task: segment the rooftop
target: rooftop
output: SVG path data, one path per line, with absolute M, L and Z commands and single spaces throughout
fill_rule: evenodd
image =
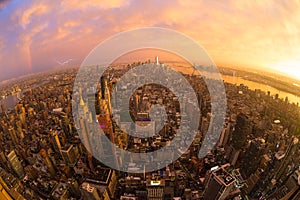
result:
M 235 182 L 236 179 L 230 174 L 225 170 L 223 168 L 219 168 L 219 169 L 213 172 L 213 175 L 216 179 L 217 180 L 226 186 L 228 186 Z

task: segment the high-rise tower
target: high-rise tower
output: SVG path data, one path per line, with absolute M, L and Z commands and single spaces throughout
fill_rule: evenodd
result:
M 204 199 L 207 200 L 223 200 L 227 198 L 230 193 L 230 192 L 233 188 L 234 187 L 235 179 L 230 173 L 228 173 L 226 169 L 222 166 L 221 168 L 217 169 L 214 171 L 210 172 L 208 180 L 206 181 L 204 195 Z
M 18 138 L 16 134 L 15 130 L 11 125 L 8 130 L 11 138 L 13 142 L 14 145 L 18 145 L 19 141 L 18 142 Z
M 13 150 L 7 155 L 8 161 L 10 164 L 15 173 L 17 174 L 19 178 L 23 178 L 24 176 L 24 171 L 23 167 L 16 154 L 14 150 Z
M 43 148 L 40 152 L 41 155 L 44 161 L 44 162 L 48 169 L 52 177 L 54 177 L 56 174 L 54 167 L 48 155 L 46 150 L 44 149 Z
M 61 145 L 58 134 L 56 131 L 50 130 L 50 135 L 52 144 L 54 149 L 56 153 L 60 153 Z
M 233 147 L 237 150 L 241 149 L 244 145 L 246 141 L 248 133 L 248 117 L 244 114 L 240 113 L 237 117 L 235 128 L 235 130 L 232 135 L 232 143 Z

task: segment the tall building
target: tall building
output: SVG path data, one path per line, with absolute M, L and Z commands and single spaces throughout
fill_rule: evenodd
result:
M 16 154 L 14 150 L 13 150 L 7 155 L 8 161 L 10 164 L 10 165 L 14 171 L 18 176 L 19 178 L 23 178 L 24 176 L 24 171 L 23 167 Z
M 157 55 L 155 58 L 155 64 L 158 65 L 159 65 L 159 60 Z
M 51 199 L 56 200 L 67 200 L 69 196 L 69 192 L 68 191 L 69 189 L 67 183 L 59 182 L 54 189 L 51 194 Z
M 225 147 L 223 146 L 227 145 L 228 141 L 230 136 L 231 124 L 229 121 L 227 124 L 226 122 L 226 127 L 224 127 L 221 134 L 218 142 L 218 146 L 221 147 Z
M 99 115 L 100 111 L 99 102 L 100 96 L 98 91 L 96 94 L 92 92 L 93 93 L 88 93 L 87 95 L 88 107 L 91 112 L 93 109 L 93 107 L 95 111 L 94 116 Z
M 94 167 L 92 157 L 92 148 L 91 150 L 92 145 L 92 141 L 89 139 L 92 138 L 90 134 L 88 122 L 86 119 L 82 119 L 82 117 L 79 121 L 80 125 L 80 129 L 84 146 L 86 148 L 87 152 L 88 164 L 90 169 L 93 170 L 94 170 Z
M 0 183 L 0 199 L 3 200 L 14 200 L 12 198 L 7 191 L 6 191 L 1 182 Z
M 113 126 L 114 126 L 111 119 L 110 106 L 110 101 L 108 102 L 104 99 L 100 99 L 99 103 L 100 107 L 100 114 L 97 116 L 99 124 L 105 135 L 101 134 L 99 134 L 100 138 L 99 139 L 100 143 L 99 147 L 101 152 L 100 152 L 103 158 L 106 162 L 110 162 L 112 165 L 117 166 L 119 165 L 119 161 L 117 160 L 116 151 L 115 145 L 111 145 L 106 142 L 106 138 L 105 137 L 109 138 L 110 142 L 116 144 L 114 143 L 118 141 L 115 137 L 115 130 Z M 108 93 L 107 91 L 106 94 Z
M 241 114 L 237 115 L 236 123 L 234 132 L 232 134 L 232 146 L 237 150 L 241 149 L 244 145 L 246 141 L 249 129 L 248 128 L 248 118 L 245 114 L 239 113 Z
M 165 183 L 164 179 L 158 180 L 152 179 L 148 179 L 146 183 L 148 196 L 148 200 L 163 200 L 164 198 L 164 191 Z
M 266 155 L 263 155 L 261 160 L 260 161 L 260 165 L 256 171 L 252 174 L 250 176 L 246 181 L 246 185 L 243 188 L 246 194 L 251 194 L 249 195 L 256 194 L 260 191 L 264 191 L 266 187 L 267 187 L 271 180 L 270 178 L 271 174 L 270 172 L 273 167 L 274 164 L 272 160 L 269 155 L 265 154 Z
M 13 142 L 14 145 L 18 145 L 19 143 L 18 137 L 17 137 L 15 129 L 11 126 L 10 126 L 8 130 L 11 138 Z
M 4 112 L 5 114 L 6 110 L 4 103 L 1 103 L 1 108 L 3 114 Z
M 2 151 L 0 151 L 0 166 L 5 169 L 8 170 L 8 164 L 7 166 L 8 162 L 4 152 Z
M 19 118 L 23 126 L 26 126 L 26 112 L 24 107 L 22 105 L 20 110 L 22 111 L 19 113 Z
M 54 150 L 56 153 L 60 153 L 61 145 L 59 138 L 58 133 L 57 131 L 50 130 L 51 143 L 52 143 Z
M 110 117 L 109 106 L 106 101 L 107 100 L 100 100 L 100 113 L 98 117 L 98 120 L 101 128 L 104 132 L 106 134 L 110 136 L 108 137 L 112 140 L 110 141 L 114 141 L 113 135 L 112 122 Z
M 80 117 L 85 118 L 86 118 L 87 115 L 89 110 L 88 111 L 88 106 L 83 100 L 82 96 L 80 96 L 80 100 L 77 110 L 78 108 L 78 113 Z
M 78 158 L 79 154 L 77 156 L 73 145 L 67 145 L 63 147 L 60 151 L 63 158 L 66 164 L 70 166 L 74 166 Z
M 83 141 L 82 141 L 85 147 L 89 152 L 91 151 L 91 147 L 89 137 L 90 139 L 89 134 L 89 128 L 87 123 L 88 123 L 86 119 L 82 119 L 82 117 L 79 121 L 80 125 L 80 130 L 82 137 Z
M 277 199 L 286 200 L 298 200 L 300 197 L 300 170 L 296 170 L 292 173 L 291 173 L 282 186 L 280 187 L 276 190 L 269 196 L 268 196 L 267 200 L 273 200 Z
M 93 176 L 89 176 L 89 174 L 86 178 L 86 182 L 90 183 L 100 188 L 101 193 L 103 196 L 107 196 L 111 199 L 113 199 L 115 195 L 115 191 L 117 183 L 117 179 L 116 174 L 114 170 L 108 168 L 104 168 L 97 166 L 94 171 L 95 174 Z M 104 189 L 102 192 L 102 188 L 105 188 L 105 192 Z
M 80 190 L 83 198 L 85 199 L 92 200 L 101 200 L 101 199 L 96 187 L 94 187 L 88 183 L 87 182 L 83 182 L 85 183 L 82 183 Z
M 45 149 L 41 149 L 40 154 L 42 157 L 44 161 L 44 162 L 48 169 L 52 177 L 55 177 L 56 173 L 55 169 L 52 162 L 49 157 L 46 150 Z
M 64 131 L 64 132 L 67 136 L 69 138 L 73 132 L 72 129 L 72 125 L 71 127 L 70 120 L 68 118 L 68 114 L 64 112 L 60 112 L 60 116 L 62 120 L 62 127 Z
M 3 200 L 13 200 L 11 199 L 25 200 L 25 199 L 22 194 L 23 194 L 24 188 L 20 181 L 11 174 L 5 171 L 5 170 L 0 167 L 0 199 Z
M 235 179 L 223 166 L 211 172 L 210 173 L 208 179 L 206 182 L 205 186 L 205 190 L 203 194 L 205 200 L 222 200 L 227 199 L 225 198 L 229 196 L 231 190 L 234 188 Z
M 259 166 L 261 159 L 262 155 L 264 154 L 265 146 L 265 140 L 261 138 L 256 138 L 256 139 L 251 141 L 249 148 L 247 150 L 244 158 L 241 165 L 241 174 L 242 174 L 244 178 L 248 178 L 252 173 L 254 173 Z
M 78 180 L 72 179 L 68 179 L 68 180 L 67 184 L 68 183 L 71 196 L 77 198 L 75 199 L 80 199 L 81 195 L 79 185 L 77 181 Z
M 102 75 L 100 79 L 101 91 L 101 99 L 103 99 L 104 101 L 105 97 L 105 79 Z
M 278 168 L 275 169 L 276 171 L 274 179 L 277 181 L 275 182 L 281 182 L 285 179 L 289 169 L 289 165 L 294 164 L 300 164 L 298 163 L 293 163 L 297 155 L 297 151 L 299 151 L 299 147 L 300 145 L 299 140 L 297 137 L 293 137 L 287 148 L 285 153 L 285 157 L 282 160 Z

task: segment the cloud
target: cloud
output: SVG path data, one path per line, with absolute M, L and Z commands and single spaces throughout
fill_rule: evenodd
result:
M 16 66 L 11 69 L 16 69 L 20 66 L 27 67 L 28 49 L 32 56 L 32 70 L 40 70 L 40 66 L 52 67 L 54 58 L 62 59 L 77 56 L 78 62 L 85 57 L 94 46 L 115 33 L 145 26 L 156 26 L 174 29 L 183 33 L 193 38 L 206 49 L 217 64 L 259 67 L 299 58 L 300 52 L 300 14 L 299 10 L 300 4 L 298 0 L 292 0 L 288 2 L 280 1 L 263 0 L 258 2 L 249 0 L 241 1 L 227 0 L 221 3 L 217 1 L 167 0 L 141 1 L 137 0 L 125 1 L 126 0 L 100 1 L 92 0 L 87 2 L 80 0 L 66 0 L 60 1 L 46 0 L 44 1 L 25 1 L 21 3 L 9 4 L 5 1 L 6 12 L 0 12 L 1 22 L 0 39 L 2 46 L 2 58 L 5 52 L 6 61 L 0 63 L 0 71 L 4 65 Z M 17 61 L 14 56 L 24 58 Z M 0 9 L 4 4 L 0 0 Z
M 49 13 L 50 9 L 50 6 L 47 5 L 42 3 L 37 3 L 33 5 L 26 9 L 20 9 L 16 14 L 19 19 L 19 25 L 21 25 L 24 29 L 33 19 L 34 18 L 38 18 L 44 14 Z
M 6 8 L 8 3 L 12 0 L 0 0 L 0 11 Z
M 65 8 L 63 9 L 72 10 L 83 9 L 94 8 L 106 10 L 109 9 L 121 7 L 129 4 L 129 1 L 127 0 L 101 0 L 103 1 L 95 0 L 90 0 L 88 3 L 84 1 L 80 0 L 65 0 L 61 2 L 61 6 Z
M 35 36 L 36 38 L 36 35 L 40 33 L 46 28 L 48 24 L 39 24 L 35 26 L 30 29 L 31 30 L 27 32 L 23 32 L 20 36 L 20 39 L 23 44 L 25 43 L 26 44 L 31 44 L 32 42 L 32 40 Z

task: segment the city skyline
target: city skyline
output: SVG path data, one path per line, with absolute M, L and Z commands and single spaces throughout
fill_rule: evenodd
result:
M 0 0 L 0 200 L 35 200 L 39 199 L 66 200 L 274 200 L 284 199 L 300 200 L 300 14 L 300 0 L 282 1 L 263 0 L 259 1 L 243 0 L 208 1 L 174 0 L 92 0 L 88 1 L 72 0 Z
M 191 1 L 166 1 L 162 2 L 156 1 L 152 4 L 142 1 L 104 1 L 100 3 L 96 1 L 90 1 L 89 5 L 78 0 L 64 1 L 12 1 L 6 0 L 0 2 L 0 27 L 0 66 L 1 72 L 0 81 L 23 75 L 52 69 L 56 67 L 75 65 L 79 65 L 92 49 L 98 44 L 116 33 L 143 27 L 162 27 L 176 30 L 192 38 L 206 49 L 208 53 L 218 66 L 260 69 L 284 74 L 299 80 L 300 74 L 300 43 L 299 36 L 300 14 L 297 9 L 300 5 L 299 1 L 292 1 L 275 3 L 271 1 L 262 1 L 258 2 L 246 1 L 241 2 L 229 1 L 225 3 L 200 1 L 196 3 Z
M 217 139 L 213 149 L 203 157 L 198 157 L 210 132 L 210 123 L 215 121 L 211 99 L 216 98 L 218 106 L 222 97 L 215 86 L 212 91 L 216 96 L 212 97 L 203 80 L 196 74 L 185 74 L 183 80 L 170 74 L 168 82 L 182 87 L 174 89 L 158 84 L 145 84 L 133 93 L 129 91 L 142 80 L 150 78 L 142 74 L 154 73 L 156 78 L 164 75 L 161 71 L 166 65 L 157 62 L 147 63 L 157 67 L 142 71 L 135 71 L 129 84 L 119 84 L 129 69 L 139 69 L 139 63 L 125 64 L 117 64 L 108 69 L 100 79 L 99 90 L 95 90 L 90 84 L 80 80 L 88 88 L 72 86 L 78 74 L 76 69 L 67 68 L 35 75 L 29 79 L 19 80 L 18 86 L 25 91 L 14 94 L 18 103 L 12 106 L 3 101 L 1 105 L 0 136 L 0 198 L 8 200 L 17 199 L 66 199 L 122 200 L 131 199 L 135 200 L 148 199 L 167 200 L 254 199 L 299 199 L 300 194 L 298 181 L 300 176 L 299 163 L 299 150 L 300 110 L 299 103 L 292 102 L 269 90 L 248 87 L 248 84 L 234 84 L 225 82 L 227 107 L 220 137 L 210 137 L 210 141 Z M 182 86 L 185 78 L 190 84 L 199 102 L 192 102 L 188 97 L 191 92 Z M 86 74 L 89 80 L 98 68 L 87 68 Z M 130 95 L 128 110 L 119 107 L 129 99 L 126 95 Z M 193 130 L 186 125 L 191 122 L 198 124 L 197 130 Z M 184 150 L 184 145 L 191 139 L 193 140 L 188 150 Z M 182 136 L 178 131 L 182 126 L 188 135 Z M 130 157 L 124 156 L 124 152 L 134 152 Z M 130 117 L 135 123 L 139 127 L 130 125 Z M 11 91 L 14 87 L 8 87 L 1 92 Z M 144 133 L 153 137 L 141 138 Z M 97 131 L 99 124 L 104 133 Z M 162 109 L 157 109 L 159 104 L 163 104 Z M 114 145 L 109 147 L 107 139 Z M 214 125 L 213 132 L 218 131 Z M 149 156 L 153 151 L 158 153 Z M 148 123 L 149 128 L 143 128 Z M 181 94 L 182 99 L 176 92 Z

